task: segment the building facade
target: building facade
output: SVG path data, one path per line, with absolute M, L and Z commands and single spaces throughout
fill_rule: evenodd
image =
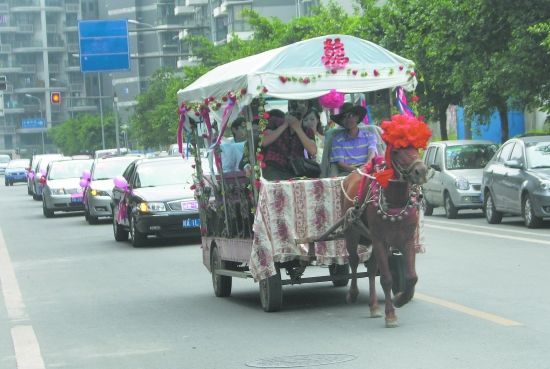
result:
M 97 0 L 0 0 L 0 75 L 5 76 L 7 83 L 6 90 L 0 93 L 0 149 L 8 150 L 17 148 L 25 151 L 38 153 L 56 150 L 48 139 L 47 130 L 79 112 L 97 112 L 96 102 L 87 98 L 86 81 L 80 70 L 78 55 L 78 19 L 97 17 Z M 51 92 L 60 92 L 62 98 L 60 104 L 50 104 Z

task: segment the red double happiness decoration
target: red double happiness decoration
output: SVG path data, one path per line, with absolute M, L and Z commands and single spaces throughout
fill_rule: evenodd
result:
M 349 62 L 349 58 L 345 56 L 344 44 L 341 42 L 340 38 L 330 39 L 332 38 L 327 38 L 324 42 L 324 54 L 321 58 L 322 63 L 324 64 L 326 68 L 331 70 L 334 74 L 339 69 L 344 69 Z

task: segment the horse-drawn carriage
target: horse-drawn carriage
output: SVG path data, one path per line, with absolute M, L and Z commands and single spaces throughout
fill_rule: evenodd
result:
M 373 281 L 376 265 L 369 272 L 357 273 L 357 263 L 368 262 L 371 252 L 369 232 L 361 221 L 351 224 L 348 209 L 345 177 L 267 181 L 261 177 L 262 166 L 260 149 L 256 148 L 251 121 L 258 115 L 260 130 L 265 128 L 266 113 L 264 104 L 270 99 L 301 100 L 317 98 L 335 90 L 354 100 L 362 93 L 399 88 L 414 89 L 416 81 L 413 62 L 392 53 L 373 43 L 346 35 L 331 35 L 307 40 L 228 63 L 212 70 L 178 93 L 180 105 L 180 124 L 178 130 L 178 143 L 187 142 L 193 147 L 191 154 L 195 154 L 196 182 L 194 186 L 200 213 L 203 263 L 211 273 L 215 295 L 223 298 L 231 294 L 232 278 L 251 278 L 259 282 L 261 303 L 264 311 L 276 311 L 282 307 L 282 285 L 330 281 L 336 286 L 345 286 L 352 278 L 352 289 L 356 287 L 356 278 L 370 276 Z M 254 169 L 248 177 L 244 172 L 223 172 L 219 147 L 227 127 L 239 114 L 248 117 L 248 139 L 245 150 Z M 392 275 L 390 281 L 394 294 L 405 290 L 409 281 L 406 277 L 405 259 L 397 247 L 388 253 L 387 261 Z M 326 267 L 326 275 L 303 277 L 305 268 L 313 265 Z M 352 275 L 350 273 L 350 255 L 345 240 L 353 232 L 359 235 L 353 249 Z M 206 148 L 211 152 L 206 169 L 201 148 Z M 407 209 L 413 205 L 407 200 L 404 204 Z M 353 301 L 357 294 L 350 291 Z M 398 218 L 390 216 L 390 223 Z M 356 211 L 362 204 L 355 203 Z

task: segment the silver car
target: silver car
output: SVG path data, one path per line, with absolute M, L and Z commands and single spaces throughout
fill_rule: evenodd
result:
M 481 184 L 483 169 L 495 153 L 498 147 L 490 141 L 480 140 L 455 140 L 434 142 L 430 144 L 425 152 L 423 160 L 430 170 L 427 181 L 422 187 L 423 191 L 424 215 L 431 215 L 435 207 L 443 206 L 448 219 L 456 218 L 459 209 L 483 209 L 483 204 L 481 196 Z
M 48 165 L 51 161 L 60 159 L 64 157 L 63 155 L 59 154 L 44 154 L 38 156 L 35 160 L 34 156 L 31 165 L 31 171 L 29 172 L 30 188 L 30 194 L 32 195 L 33 199 L 38 201 L 42 199 L 42 193 L 43 185 L 41 182 L 45 181 L 45 176 L 47 171 Z
M 112 213 L 110 205 L 111 201 L 112 190 L 114 186 L 113 182 L 113 178 L 122 174 L 129 164 L 138 159 L 139 156 L 130 155 L 126 156 L 102 157 L 95 159 L 91 171 L 84 193 L 84 212 L 86 220 L 90 224 L 96 224 L 99 217 L 111 217 Z
M 80 184 L 80 177 L 84 170 L 90 170 L 93 160 L 89 159 L 67 160 L 61 160 L 53 161 L 49 164 L 42 193 L 43 213 L 45 217 L 52 217 L 55 211 L 82 211 L 84 208 L 82 198 L 83 194 L 83 190 Z

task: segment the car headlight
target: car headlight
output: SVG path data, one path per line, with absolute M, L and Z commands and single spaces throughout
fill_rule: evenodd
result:
M 541 180 L 540 182 L 540 186 L 542 190 L 550 190 L 550 180 Z
M 468 190 L 470 187 L 469 181 L 465 178 L 461 177 L 455 180 L 455 186 L 460 190 Z
M 110 196 L 108 192 L 100 190 L 92 189 L 90 191 L 90 195 L 93 196 Z
M 56 188 L 58 189 L 52 188 L 50 191 L 52 195 L 62 195 L 66 194 L 66 192 L 64 188 Z
M 164 203 L 160 202 L 143 202 L 139 203 L 138 208 L 141 212 L 145 213 L 150 212 L 157 212 L 166 211 L 166 208 Z

